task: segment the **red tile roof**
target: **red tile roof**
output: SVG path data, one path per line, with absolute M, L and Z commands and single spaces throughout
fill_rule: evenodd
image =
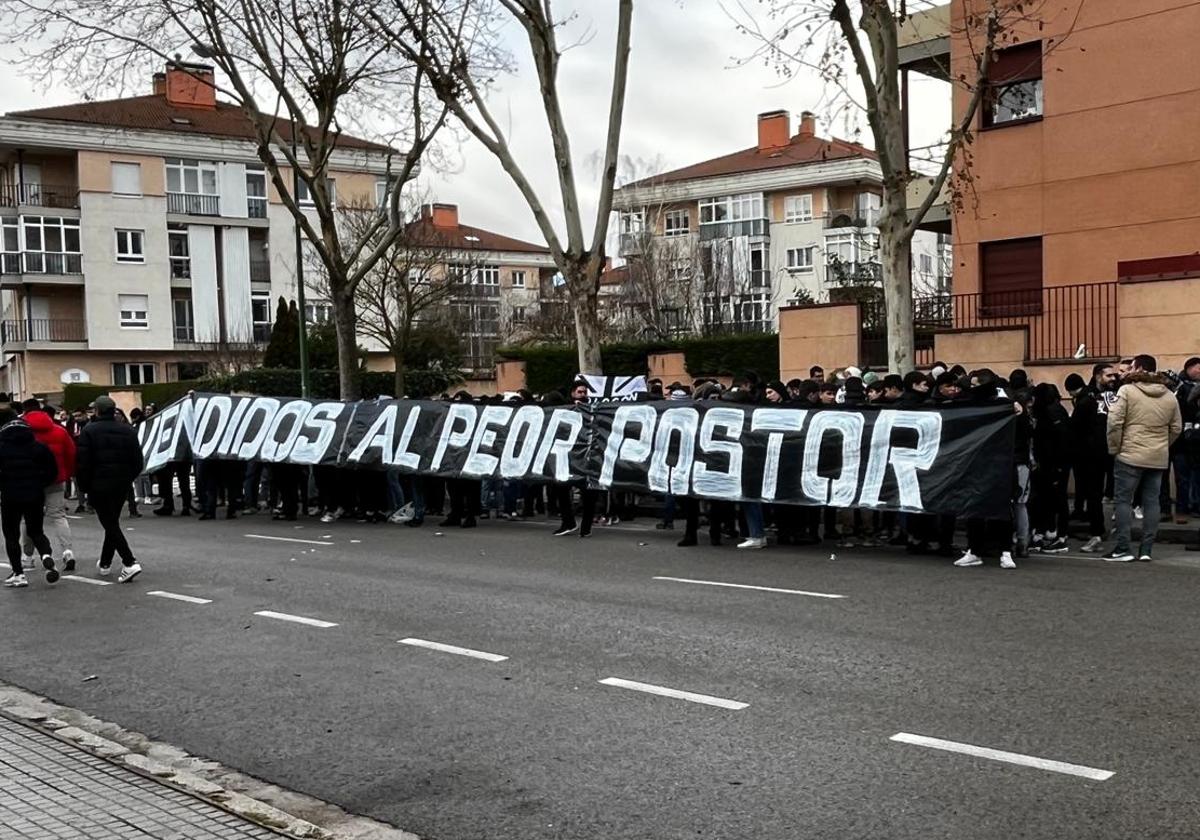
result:
M 629 280 L 629 265 L 623 265 L 618 267 L 607 269 L 602 272 L 599 279 L 600 286 L 621 286 Z
M 413 244 L 420 244 L 430 248 L 437 248 L 509 252 L 549 255 L 551 251 L 545 246 L 527 242 L 478 228 L 462 224 L 452 227 L 437 227 L 428 219 L 421 219 L 409 225 L 406 240 Z
M 826 139 L 810 135 L 797 134 L 791 138 L 787 146 L 761 150 L 757 146 L 695 164 L 633 183 L 629 187 L 650 186 L 710 177 L 745 173 L 827 161 L 857 158 L 877 159 L 876 152 L 859 144 L 839 139 Z
M 125 128 L 244 139 L 253 139 L 255 135 L 252 125 L 240 106 L 218 101 L 215 109 L 179 106 L 169 103 L 163 94 L 152 95 L 81 103 L 15 112 L 11 112 L 6 116 Z M 389 147 L 342 133 L 337 140 L 338 147 L 386 152 Z M 285 142 L 291 139 L 291 121 L 278 119 L 276 128 Z

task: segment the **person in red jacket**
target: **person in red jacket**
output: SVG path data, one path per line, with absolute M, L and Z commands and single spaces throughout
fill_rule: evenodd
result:
M 37 399 L 27 399 L 22 404 L 22 417 L 33 432 L 35 439 L 51 450 L 58 468 L 55 483 L 45 488 L 45 509 L 44 516 L 45 530 L 57 544 L 65 571 L 72 572 L 76 568 L 65 497 L 65 483 L 75 474 L 76 449 L 75 442 L 67 430 L 54 421 L 49 407 L 43 408 Z M 33 565 L 34 545 L 22 528 L 22 546 L 26 566 Z

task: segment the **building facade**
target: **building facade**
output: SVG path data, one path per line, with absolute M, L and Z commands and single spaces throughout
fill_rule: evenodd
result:
M 881 172 L 875 153 L 859 144 L 816 136 L 815 116 L 805 111 L 795 134 L 786 110 L 758 115 L 756 146 L 624 186 L 616 192 L 615 205 L 619 213 L 619 255 L 629 261 L 633 284 L 650 286 L 654 305 L 677 310 L 673 315 L 679 331 L 769 331 L 778 327 L 778 307 L 802 303 L 820 303 L 879 286 L 878 223 L 881 204 Z M 913 243 L 914 284 L 918 289 L 943 290 L 950 286 L 949 238 L 936 232 L 920 231 Z
M 0 119 L 0 389 L 20 394 L 55 394 L 74 381 L 117 386 L 193 378 L 215 363 L 255 354 L 268 339 L 277 297 L 296 299 L 294 221 L 258 160 L 249 122 L 239 107 L 216 100 L 210 67 L 174 64 L 155 76 L 151 95 L 10 113 Z M 329 167 L 337 201 L 377 201 L 385 194 L 390 149 L 342 134 Z M 290 138 L 290 125 L 282 124 L 279 133 Z M 308 314 L 321 312 L 319 301 Z

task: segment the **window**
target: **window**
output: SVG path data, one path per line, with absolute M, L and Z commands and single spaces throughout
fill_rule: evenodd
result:
M 121 263 L 144 263 L 144 230 L 118 229 L 114 232 L 116 236 L 116 262 Z
M 310 207 L 314 206 L 314 202 L 309 190 L 307 183 L 301 179 L 297 181 L 297 201 L 299 205 Z M 326 179 L 326 188 L 328 193 L 331 206 L 336 205 L 336 187 L 334 179 Z
M 516 270 L 512 272 L 512 287 L 515 289 L 522 289 L 526 288 L 526 272 L 523 270 Z
M 526 324 L 526 307 L 520 306 L 512 308 L 512 324 L 515 326 L 520 326 Z
M 169 159 L 165 160 L 166 170 L 166 187 L 168 193 L 214 196 L 218 195 L 217 167 L 215 163 L 190 159 Z
M 173 302 L 173 323 L 175 340 L 181 342 L 191 342 L 195 341 L 194 319 L 192 302 L 190 298 L 175 298 Z
M 120 315 L 120 327 L 125 328 L 148 328 L 148 297 L 144 295 L 122 295 L 118 296 Z
M 804 246 L 806 247 L 788 249 L 786 252 L 786 266 L 789 271 L 800 273 L 811 273 L 814 269 L 814 258 L 815 246 Z
M 1042 237 L 1027 238 L 985 243 L 980 244 L 980 256 L 982 295 L 982 316 L 986 318 L 1034 314 L 1041 311 L 1043 279 Z
M 749 253 L 750 283 L 752 287 L 761 288 L 770 286 L 770 273 L 767 267 L 767 255 L 765 245 L 751 246 Z
M 795 196 L 786 196 L 784 203 L 784 222 L 789 223 L 808 222 L 813 219 L 813 203 L 811 194 L 804 194 Z
M 326 302 L 306 302 L 305 307 L 305 319 L 307 324 L 314 325 L 326 324 L 332 322 L 332 307 L 330 303 Z
M 624 235 L 641 233 L 645 230 L 646 224 L 646 218 L 644 209 L 630 212 L 621 212 L 619 219 L 619 232 Z
M 870 262 L 875 261 L 878 244 L 878 234 L 855 230 L 843 232 L 827 234 L 825 240 L 826 264 Z
M 1043 109 L 1042 49 L 1040 40 L 995 51 L 988 72 L 988 88 L 983 110 L 983 126 L 989 127 L 1041 119 Z
M 933 274 L 933 255 L 923 253 L 919 255 L 920 272 L 926 274 Z
M 732 221 L 765 219 L 763 195 L 759 193 L 755 194 L 744 194 L 707 199 L 700 201 L 700 224 L 709 224 Z
M 690 213 L 686 210 L 673 210 L 665 213 L 664 218 L 664 234 L 668 237 L 687 235 L 690 231 Z
M 155 363 L 112 363 L 112 385 L 117 386 L 124 386 L 150 384 L 155 383 Z
M 77 274 L 81 272 L 79 220 L 37 216 L 22 216 L 21 221 L 21 232 L 23 240 L 24 271 L 34 273 L 61 274 Z
M 16 216 L 0 218 L 0 274 L 16 274 L 21 273 L 20 236 L 20 230 Z
M 451 263 L 447 268 L 449 277 L 452 282 L 467 285 L 479 285 L 498 288 L 500 279 L 500 267 L 495 265 L 475 266 Z
M 246 187 L 248 206 L 248 217 L 253 218 L 267 218 L 267 195 L 265 171 L 260 167 L 246 167 Z
M 253 341 L 258 342 L 264 342 L 269 341 L 272 323 L 271 316 L 271 300 L 269 292 L 252 292 L 251 297 L 251 310 L 253 330 Z
M 191 278 L 190 265 L 189 237 L 186 229 L 169 229 L 168 234 L 170 272 L 171 279 L 187 279 Z
M 396 177 L 392 177 L 386 180 L 381 179 L 376 181 L 375 186 L 375 198 L 377 207 L 381 207 L 386 204 L 391 191 L 394 187 L 397 181 Z
M 112 194 L 116 196 L 137 197 L 142 196 L 140 163 L 114 162 L 111 164 L 112 186 Z

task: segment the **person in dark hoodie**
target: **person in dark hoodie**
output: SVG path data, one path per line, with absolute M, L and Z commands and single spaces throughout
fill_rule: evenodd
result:
M 1102 503 L 1107 457 L 1107 407 L 1100 403 L 1079 374 L 1073 373 L 1066 378 L 1065 387 L 1072 398 L 1074 405 L 1070 420 L 1070 438 L 1073 445 L 1071 453 L 1075 480 L 1076 504 L 1086 516 L 1089 526 L 1089 540 L 1080 550 L 1086 553 L 1099 553 L 1105 532 L 1104 513 Z
M 1034 468 L 1032 472 L 1033 542 L 1031 549 L 1049 553 L 1062 553 L 1068 549 L 1069 509 L 1067 495 L 1067 478 L 1071 461 L 1071 433 L 1070 418 L 1062 405 L 1058 387 L 1051 383 L 1041 383 L 1034 387 L 1032 415 Z
M 104 539 L 97 567 L 99 575 L 108 576 L 114 555 L 120 555 L 123 567 L 117 582 L 128 583 L 143 571 L 132 552 L 120 524 L 120 514 L 128 488 L 144 467 L 143 453 L 133 427 L 116 419 L 116 405 L 109 396 L 100 396 L 94 401 L 95 417 L 82 431 L 77 440 L 77 478 L 81 491 L 87 493 L 98 520 L 104 531 Z
M 11 570 L 3 585 L 9 588 L 21 588 L 29 585 L 22 566 L 21 535 L 23 522 L 28 536 L 41 556 L 47 583 L 54 584 L 59 578 L 51 552 L 51 547 L 43 529 L 43 510 L 45 502 L 45 487 L 54 483 L 58 475 L 58 465 L 50 449 L 37 441 L 29 424 L 17 419 L 0 428 L 0 525 Z
M 24 401 L 22 418 L 31 429 L 36 439 L 51 450 L 58 468 L 55 481 L 44 490 L 43 530 L 48 526 L 57 543 L 64 570 L 71 573 L 75 568 L 71 532 L 67 515 L 67 505 L 64 495 L 65 483 L 75 474 L 76 449 L 75 442 L 67 430 L 55 422 L 47 408 L 43 408 L 35 399 Z M 32 558 L 36 547 L 27 532 L 22 539 L 23 554 L 28 558 Z

